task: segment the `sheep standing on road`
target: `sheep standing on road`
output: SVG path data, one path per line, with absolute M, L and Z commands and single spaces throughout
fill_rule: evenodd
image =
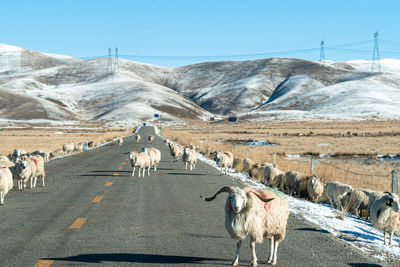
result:
M 342 200 L 350 191 L 350 193 L 354 191 L 354 189 L 349 185 L 338 182 L 330 182 L 326 184 L 326 192 L 327 198 L 330 203 L 332 208 L 334 208 L 338 209 L 342 212 Z
M 147 167 L 147 172 L 149 177 L 150 175 L 150 170 L 151 164 L 149 155 L 145 152 L 129 152 L 129 156 L 131 164 L 132 169 L 133 167 L 132 176 L 134 176 L 135 170 L 137 166 L 138 168 L 138 177 L 142 176 L 141 175 L 141 169 L 143 170 L 143 174 L 142 175 L 144 178 L 145 174 L 145 170 Z
M 322 196 L 324 192 L 324 185 L 320 180 L 320 179 L 314 176 L 312 176 L 307 186 L 307 191 L 310 198 L 313 202 L 318 201 Z
M 161 153 L 158 149 L 154 148 L 144 148 L 143 147 L 142 152 L 146 152 L 149 155 L 150 159 L 150 165 L 153 166 L 154 166 L 154 172 L 158 171 L 157 170 L 157 167 L 159 164 L 161 160 Z
M 185 148 L 183 153 L 182 158 L 183 162 L 185 162 L 185 170 L 187 170 L 189 164 L 189 169 L 190 171 L 195 170 L 195 165 L 197 162 L 197 154 L 195 150 L 189 148 Z
M 136 143 L 139 143 L 141 138 L 141 137 L 138 133 L 135 137 L 136 139 Z
M 47 163 L 49 161 L 49 157 L 50 157 L 49 153 L 40 151 L 41 150 L 36 150 L 38 151 L 34 151 L 30 153 L 29 152 L 29 156 L 36 156 L 38 155 L 42 157 L 45 163 Z
M 4 205 L 4 200 L 5 196 L 13 187 L 13 177 L 11 172 L 9 168 L 7 167 L 3 167 L 3 165 L 1 165 L 0 168 L 0 205 Z
M 45 177 L 44 160 L 41 156 L 37 155 L 38 156 L 33 156 L 27 159 L 32 170 L 31 179 L 31 188 L 34 187 L 36 187 L 36 183 L 38 178 L 42 178 L 42 185 L 44 188 L 45 184 Z M 32 187 L 32 183 L 33 181 L 33 185 Z
M 152 143 L 154 139 L 154 135 L 150 135 L 148 136 L 148 140 L 151 144 Z
M 233 162 L 234 160 L 232 152 L 228 151 L 223 151 L 225 152 L 215 152 L 214 160 L 216 161 L 217 166 L 221 168 L 221 173 L 228 175 L 228 170 L 233 167 Z
M 118 144 L 121 145 L 123 144 L 123 139 L 121 138 L 118 139 Z
M 387 192 L 375 200 L 370 209 L 370 215 L 373 226 L 379 230 L 383 231 L 384 235 L 384 245 L 386 245 L 386 232 L 389 232 L 389 245 L 392 246 L 392 239 L 393 233 L 400 234 L 400 224 L 399 201 L 399 197 L 395 194 Z
M 73 142 L 68 142 L 70 143 L 63 144 L 62 148 L 64 153 L 64 154 L 68 154 L 73 152 L 75 148 L 75 146 Z
M 27 161 L 18 161 L 15 165 L 13 169 L 13 175 L 18 184 L 18 190 L 23 191 L 21 190 L 25 190 L 26 186 L 26 182 L 32 177 L 32 170 L 29 165 Z
M 214 196 L 207 198 L 202 197 L 203 201 L 213 201 L 219 193 L 226 192 L 229 194 L 226 201 L 225 208 L 225 226 L 231 237 L 238 240 L 236 252 L 232 264 L 238 266 L 240 249 L 242 241 L 250 234 L 250 246 L 252 253 L 252 266 L 257 266 L 257 259 L 255 249 L 255 243 L 261 243 L 264 238 L 268 238 L 270 242 L 270 254 L 267 262 L 275 265 L 277 261 L 277 251 L 279 243 L 285 238 L 287 221 L 289 214 L 288 202 L 282 193 L 276 192 L 276 190 L 259 190 L 246 187 L 239 188 L 237 187 L 222 187 Z
M 173 161 L 178 161 L 179 159 L 183 154 L 183 147 L 181 145 L 170 142 L 169 145 L 170 153 L 172 157 L 174 157 L 175 160 Z

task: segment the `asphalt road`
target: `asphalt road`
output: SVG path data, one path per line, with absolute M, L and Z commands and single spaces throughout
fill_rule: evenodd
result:
M 198 195 L 212 195 L 223 185 L 239 185 L 228 177 L 219 175 L 216 170 L 201 162 L 198 163 L 194 172 L 185 171 L 183 162 L 173 162 L 167 147 L 158 136 L 151 145 L 143 138 L 138 145 L 132 136 L 124 139 L 123 145 L 111 144 L 96 149 L 60 159 L 52 160 L 45 166 L 47 179 L 46 187 L 39 186 L 24 192 L 13 190 L 6 197 L 4 206 L 0 207 L 0 266 L 126 266 L 130 265 L 147 266 L 230 266 L 235 252 L 236 242 L 230 238 L 224 227 L 224 214 L 223 209 L 225 196 L 208 203 L 201 200 Z M 286 239 L 279 245 L 277 266 L 381 266 L 375 258 L 368 257 L 320 228 L 307 222 L 303 218 L 290 214 Z M 125 153 L 151 146 L 161 149 L 162 159 L 157 172 L 143 178 L 131 177 L 131 169 Z M 239 266 L 250 266 L 249 242 L 247 239 L 242 247 Z M 267 240 L 262 244 L 256 246 L 259 265 L 266 265 L 267 251 Z M 142 127 L 139 133 L 142 137 L 146 137 L 155 130 L 151 127 Z

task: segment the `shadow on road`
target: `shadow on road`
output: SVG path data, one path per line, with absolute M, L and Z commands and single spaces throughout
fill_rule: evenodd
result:
M 207 174 L 192 173 L 167 173 L 170 175 L 185 175 L 200 176 L 204 176 Z
M 295 230 L 302 231 L 310 231 L 324 233 L 330 233 L 326 230 L 313 228 L 308 227 L 304 227 L 302 228 L 298 228 Z
M 381 267 L 382 265 L 375 264 L 359 263 L 350 263 L 349 266 L 358 267 Z
M 99 263 L 104 262 L 119 262 L 142 263 L 154 263 L 159 264 L 163 263 L 178 264 L 208 264 L 225 261 L 228 263 L 222 265 L 228 265 L 229 260 L 225 259 L 212 258 L 196 257 L 179 256 L 165 255 L 141 254 L 121 253 L 112 253 L 108 254 L 81 254 L 76 256 L 72 256 L 63 258 L 48 258 L 42 260 L 68 261 L 73 262 Z

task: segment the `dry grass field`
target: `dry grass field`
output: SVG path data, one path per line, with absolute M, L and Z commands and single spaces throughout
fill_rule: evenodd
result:
M 356 188 L 367 188 L 376 190 L 391 191 L 391 171 L 397 167 L 398 162 L 381 162 L 376 156 L 381 155 L 400 155 L 400 123 L 396 121 L 292 121 L 285 122 L 279 121 L 271 122 L 245 123 L 204 123 L 195 122 L 184 125 L 171 126 L 163 129 L 163 136 L 167 138 L 178 142 L 184 145 L 195 145 L 205 152 L 228 150 L 232 151 L 235 157 L 248 158 L 257 163 L 272 162 L 274 151 L 277 155 L 276 164 L 283 170 L 294 170 L 309 174 L 311 156 L 316 158 L 315 174 L 325 182 L 334 181 L 340 181 L 351 185 Z M 245 143 L 253 140 L 262 141 L 268 141 L 275 145 L 263 146 L 250 146 Z
M 62 147 L 63 144 L 70 142 L 78 143 L 84 141 L 88 142 L 92 141 L 95 146 L 112 140 L 118 137 L 126 136 L 132 133 L 133 129 L 124 129 L 102 128 L 95 125 L 81 127 L 76 126 L 67 128 L 63 127 L 43 127 L 5 128 L 1 128 L 0 133 L 0 154 L 7 155 L 15 149 L 21 148 L 28 152 L 39 150 L 46 152 L 52 152 Z

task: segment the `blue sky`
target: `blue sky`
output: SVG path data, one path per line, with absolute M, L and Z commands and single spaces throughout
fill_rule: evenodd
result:
M 168 0 L 124 1 L 120 0 L 106 1 L 99 0 L 93 1 L 55 0 L 19 1 L 2 1 L 0 9 L 0 42 L 43 52 L 63 54 L 84 58 L 106 55 L 109 46 L 113 49 L 117 46 L 121 56 L 133 60 L 162 65 L 180 65 L 210 60 L 247 59 L 279 56 L 286 57 L 296 57 L 314 60 L 319 60 L 319 43 L 324 38 L 326 47 L 325 58 L 334 60 L 371 59 L 373 47 L 373 33 L 379 29 L 381 58 L 400 58 L 400 1 L 391 0 L 383 1 L 314 1 L 256 0 L 252 1 L 240 0 Z M 359 44 L 339 47 L 331 50 L 331 46 L 355 42 Z M 277 52 L 302 50 L 316 48 L 317 49 L 288 53 L 274 53 Z M 229 57 L 231 55 L 246 55 L 248 54 L 264 54 L 255 56 Z M 152 56 L 154 57 L 132 57 L 132 55 Z M 227 56 L 216 59 L 208 56 Z M 200 58 L 184 58 L 195 56 Z

